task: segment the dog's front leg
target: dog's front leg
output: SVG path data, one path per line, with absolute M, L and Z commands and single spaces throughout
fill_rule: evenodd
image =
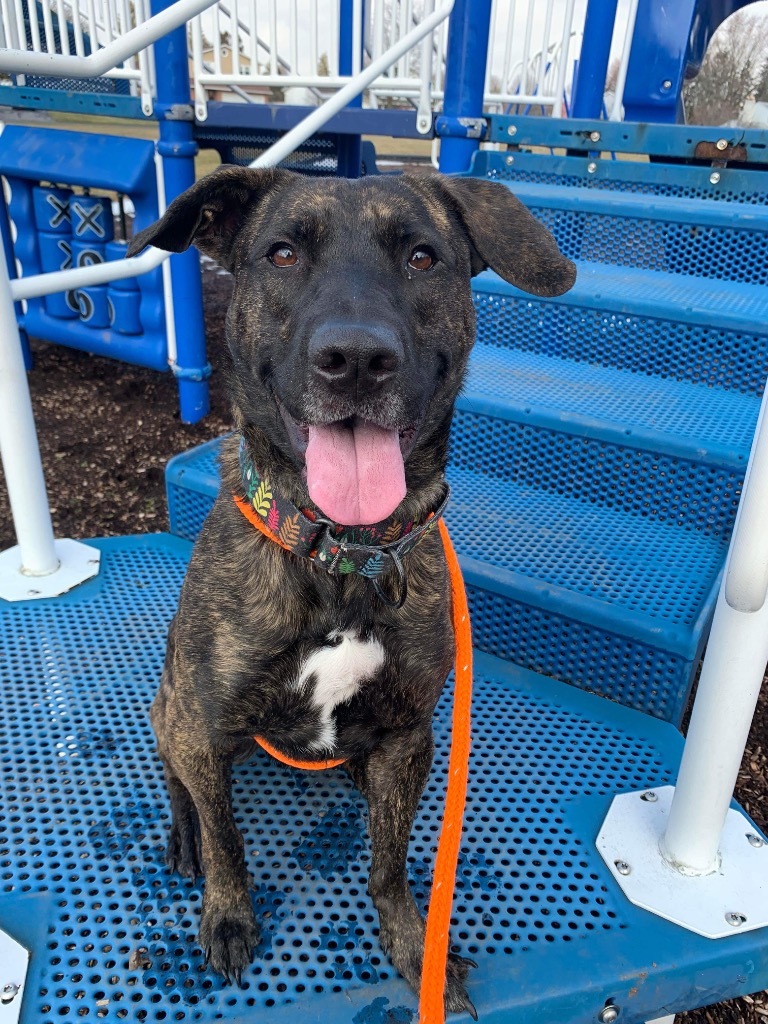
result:
M 205 884 L 201 921 L 198 939 L 209 964 L 228 979 L 234 978 L 239 984 L 242 970 L 252 961 L 252 953 L 260 937 L 249 893 L 248 876 L 244 854 L 244 841 L 235 821 L 231 801 L 231 759 L 214 750 L 197 748 L 173 765 L 193 800 L 199 816 Z
M 408 883 L 406 865 L 408 846 L 415 814 L 429 774 L 433 753 L 432 732 L 430 728 L 422 732 L 411 731 L 392 733 L 367 758 L 362 772 L 369 806 L 369 830 L 372 847 L 372 861 L 368 889 L 380 917 L 380 942 L 399 972 L 418 993 L 420 989 L 424 950 L 425 924 L 417 908 Z M 464 981 L 473 962 L 449 953 L 445 990 L 445 1009 L 450 1012 L 469 1011 L 476 1020 L 476 1012 L 465 990 Z M 361 774 L 360 766 L 352 764 L 350 768 L 353 779 Z

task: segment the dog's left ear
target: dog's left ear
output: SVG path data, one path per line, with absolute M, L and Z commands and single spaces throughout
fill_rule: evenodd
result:
M 573 286 L 576 276 L 576 266 L 560 252 L 553 236 L 503 184 L 473 178 L 435 177 L 449 197 L 463 222 L 472 246 L 472 273 L 476 274 L 489 267 L 510 283 L 529 293 L 542 296 L 557 296 L 566 292 Z

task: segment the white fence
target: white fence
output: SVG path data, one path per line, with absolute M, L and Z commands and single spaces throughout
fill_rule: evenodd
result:
M 317 106 L 401 40 L 445 1 L 435 0 L 353 0 L 352 62 L 342 75 L 339 63 L 339 0 L 221 0 L 189 21 L 190 77 L 197 119 L 205 121 L 209 99 L 251 103 L 280 101 Z M 494 0 L 486 71 L 484 105 L 488 112 L 544 112 L 561 115 L 581 40 L 580 25 L 574 28 L 576 0 Z M 46 56 L 93 58 L 148 20 L 150 0 L 0 0 L 0 46 L 33 57 L 28 66 L 16 65 L 16 84 L 25 85 L 25 73 L 46 76 Z M 433 110 L 441 108 L 444 92 L 448 22 L 444 22 L 426 43 L 409 51 L 373 81 L 365 92 L 365 106 L 410 105 L 415 109 L 420 132 L 430 131 Z M 144 114 L 151 115 L 155 91 L 152 49 L 147 47 L 103 73 L 106 78 L 127 80 L 131 94 L 140 98 Z M 623 85 L 637 1 L 633 0 L 619 82 Z M 611 116 L 621 118 L 620 94 Z
M 83 57 L 94 55 L 150 18 L 149 0 L 44 0 L 39 4 L 32 0 L 23 5 L 19 0 L 0 0 L 0 46 L 12 50 L 24 50 L 30 53 Z M 128 57 L 118 66 L 105 72 L 103 78 L 128 80 L 131 95 L 140 97 L 144 114 L 148 116 L 152 114 L 155 90 L 152 52 L 151 47 Z M 25 85 L 25 77 L 22 73 L 17 80 L 19 85 Z
M 197 118 L 204 121 L 209 97 L 260 103 L 275 97 L 274 89 L 287 90 L 290 102 L 318 103 L 349 80 L 350 74 L 340 74 L 338 55 L 339 0 L 224 0 L 194 20 L 192 32 L 193 77 Z M 484 102 L 489 111 L 502 111 L 510 105 L 535 105 L 560 114 L 572 47 L 575 0 L 560 4 L 553 0 L 494 0 Z M 434 33 L 432 44 L 403 56 L 366 91 L 367 106 L 374 107 L 393 101 L 410 101 L 418 109 L 420 129 L 427 130 L 425 116 L 444 99 L 446 23 Z M 352 76 L 360 69 L 360 61 L 372 62 L 434 10 L 434 0 L 367 0 L 364 17 L 360 0 L 354 2 Z

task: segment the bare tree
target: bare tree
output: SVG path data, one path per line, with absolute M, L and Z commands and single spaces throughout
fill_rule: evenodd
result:
M 719 125 L 738 120 L 745 100 L 768 92 L 768 18 L 746 7 L 736 12 L 721 25 L 711 40 L 700 71 L 697 76 L 686 83 L 683 94 L 687 121 L 693 124 Z

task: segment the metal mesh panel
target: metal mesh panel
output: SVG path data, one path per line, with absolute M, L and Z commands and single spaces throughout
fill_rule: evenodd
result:
M 490 169 L 487 176 L 494 180 L 531 182 L 578 188 L 592 188 L 597 190 L 625 192 L 703 200 L 734 202 L 761 206 L 764 202 L 764 193 L 754 188 L 733 189 L 721 185 L 715 188 L 710 184 L 693 185 L 688 183 L 676 183 L 651 180 L 649 175 L 633 180 L 560 174 L 544 171 L 526 170 L 501 164 Z M 647 169 L 653 170 L 653 165 L 647 165 Z
M 552 611 L 546 611 L 470 585 L 468 595 L 472 625 L 473 644 L 478 648 L 545 675 L 560 679 L 666 721 L 679 723 L 684 712 L 696 664 L 659 649 L 577 621 Z
M 198 125 L 195 130 L 196 139 L 204 145 L 215 147 L 221 154 L 222 162 L 246 166 L 274 144 L 279 137 L 279 132 L 240 132 L 220 131 Z M 320 135 L 314 137 L 299 147 L 281 162 L 281 166 L 297 171 L 320 175 L 335 175 L 338 166 L 336 141 L 334 137 Z
M 658 620 L 690 628 L 698 621 L 722 565 L 727 543 L 711 535 L 673 525 L 665 526 L 638 515 L 582 502 L 556 490 L 547 491 L 507 480 L 490 481 L 481 473 L 453 468 L 450 475 L 454 490 L 446 516 L 458 553 L 486 564 L 599 601 L 605 628 L 612 629 L 611 609 L 634 613 L 638 620 Z
M 369 856 L 364 804 L 342 770 L 319 774 L 296 772 L 262 755 L 234 772 L 234 803 L 255 885 L 253 899 L 265 933 L 240 990 L 205 970 L 194 937 L 199 921 L 201 886 L 169 874 L 162 861 L 169 811 L 147 714 L 161 671 L 165 635 L 187 561 L 184 544 L 160 537 L 102 541 L 102 574 L 60 601 L 0 607 L 0 624 L 8 652 L 0 670 L 5 707 L 1 725 L 4 763 L 13 767 L 0 824 L 0 881 L 5 892 L 51 891 L 56 896 L 39 991 L 26 993 L 27 1011 L 37 1024 L 52 1024 L 68 1013 L 88 1019 L 208 1021 L 296 1002 L 299 1020 L 301 1000 L 369 987 L 374 1000 L 377 984 L 395 973 L 378 946 L 375 915 L 366 890 Z M 623 927 L 622 906 L 605 884 L 606 872 L 592 846 L 574 833 L 565 810 L 570 799 L 666 782 L 669 774 L 656 750 L 612 722 L 609 704 L 604 721 L 480 671 L 476 681 L 474 753 L 452 933 L 464 952 L 479 958 L 520 956 L 543 944 L 579 942 L 594 932 Z M 409 862 L 412 885 L 419 904 L 426 902 L 445 788 L 450 695 L 447 687 L 436 717 L 437 758 L 412 836 Z
M 768 373 L 768 348 L 764 337 L 745 331 L 736 332 L 710 328 L 705 325 L 671 321 L 569 305 L 542 302 L 532 298 L 520 299 L 507 295 L 476 290 L 473 295 L 477 316 L 477 340 L 483 344 L 524 349 L 578 362 L 591 362 L 664 378 L 672 378 L 761 395 Z
M 448 474 L 454 485 L 454 498 L 466 499 L 466 487 L 475 485 L 463 473 L 487 476 L 486 491 L 509 482 L 521 489 L 533 487 L 610 510 L 661 523 L 683 525 L 728 541 L 740 495 L 743 471 L 729 470 L 610 443 L 601 440 L 483 416 L 459 408 L 455 414 L 452 435 L 451 462 Z M 522 511 L 529 507 L 527 492 L 519 496 Z M 678 535 L 670 533 L 670 543 L 675 543 Z M 637 520 L 631 519 L 627 528 L 633 529 Z M 610 537 L 605 519 L 606 545 Z
M 167 486 L 169 517 L 172 531 L 175 535 L 192 541 L 196 539 L 213 504 L 214 497 L 206 492 L 200 492 L 189 487 L 178 486 L 169 482 Z
M 691 449 L 717 447 L 729 451 L 732 462 L 748 454 L 753 437 L 760 404 L 756 397 L 676 380 L 653 378 L 614 368 L 573 362 L 523 350 L 510 351 L 480 344 L 471 355 L 468 385 L 469 403 L 476 394 L 503 412 L 507 408 L 532 407 L 551 410 L 557 415 L 567 412 L 569 418 L 616 425 L 626 434 L 638 434 L 647 439 L 649 431 L 663 434 L 666 442 Z
M 648 269 L 705 278 L 729 280 L 746 283 L 765 284 L 768 280 L 768 233 L 711 226 L 695 225 L 574 210 L 549 209 L 531 204 L 529 208 L 553 233 L 562 252 L 570 258 L 622 266 Z

